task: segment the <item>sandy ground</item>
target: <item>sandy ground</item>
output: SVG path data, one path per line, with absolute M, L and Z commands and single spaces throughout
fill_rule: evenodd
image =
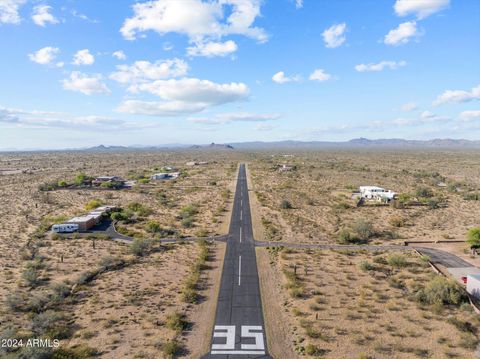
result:
M 299 354 L 295 352 L 289 329 L 289 320 L 288 315 L 285 311 L 283 304 L 287 299 L 282 289 L 282 285 L 278 280 L 274 280 L 276 273 L 270 263 L 269 255 L 267 250 L 263 248 L 257 248 L 256 253 L 259 278 L 266 331 L 268 348 L 269 354 L 274 358 L 278 359 L 287 358 L 292 359 L 299 358 Z
M 14 294 L 26 299 L 49 292 L 53 284 L 63 281 L 72 281 L 88 269 L 95 268 L 101 259 L 108 256 L 130 257 L 129 245 L 105 240 L 97 240 L 93 249 L 91 240 L 84 239 L 66 240 L 52 240 L 41 236 L 40 225 L 61 216 L 68 218 L 86 212 L 85 205 L 90 199 L 99 199 L 106 203 L 123 207 L 132 202 L 138 202 L 152 210 L 151 214 L 132 223 L 119 224 L 139 237 L 153 237 L 144 230 L 147 221 L 156 221 L 164 228 L 175 230 L 182 236 L 225 234 L 228 230 L 233 192 L 232 182 L 236 175 L 238 156 L 232 153 L 191 151 L 165 152 L 146 152 L 118 153 L 72 153 L 66 152 L 1 154 L 2 168 L 9 168 L 0 174 L 0 193 L 3 202 L 0 208 L 0 267 L 2 271 L 0 317 L 0 334 L 10 328 L 29 331 L 32 314 L 13 311 L 7 306 L 7 299 Z M 127 342 L 137 349 L 145 347 L 145 352 L 154 357 L 160 350 L 160 341 L 166 339 L 164 329 L 151 321 L 154 316 L 160 321 L 170 307 L 162 301 L 172 301 L 171 294 L 178 296 L 189 264 L 195 257 L 195 250 L 188 252 L 187 245 L 176 250 L 154 255 L 152 259 L 114 273 L 102 274 L 84 293 L 82 303 L 69 311 L 77 317 L 74 323 L 74 337 L 69 345 L 77 343 L 90 343 L 100 346 L 105 356 L 130 356 L 121 343 Z M 186 349 L 183 356 L 194 358 L 207 349 L 212 323 L 205 318 L 214 318 L 216 302 L 216 288 L 223 259 L 223 245 L 218 243 L 214 262 L 209 263 L 212 269 L 202 274 L 206 286 L 201 304 L 178 308 L 188 314 L 190 332 L 181 335 L 181 343 Z M 171 165 L 187 171 L 187 177 L 173 181 L 161 181 L 140 185 L 131 190 L 112 191 L 80 189 L 43 192 L 38 189 L 41 184 L 63 180 L 72 181 L 77 173 L 84 172 L 90 175 L 118 175 L 128 179 L 141 175 L 148 177 L 163 165 Z M 38 271 L 41 281 L 37 288 L 31 289 L 26 286 L 22 274 L 28 264 L 38 260 L 41 266 Z M 187 228 L 182 226 L 179 214 L 182 208 L 191 204 L 197 205 L 198 211 L 194 216 L 194 226 Z M 121 319 L 111 328 L 104 328 L 100 317 L 107 318 L 116 308 Z M 210 163 L 205 166 L 188 167 L 184 163 L 191 160 L 206 160 Z M 150 298 L 154 301 L 140 310 L 137 302 L 149 302 Z M 160 316 L 155 314 L 155 310 L 162 311 Z
M 478 214 L 480 210 L 480 201 L 464 199 L 469 194 L 480 193 L 480 181 L 475 172 L 480 170 L 479 152 L 406 151 L 402 152 L 386 151 L 292 151 L 293 156 L 285 158 L 277 152 L 257 154 L 249 165 L 255 193 L 259 203 L 258 216 L 264 228 L 261 239 L 291 242 L 318 243 L 336 243 L 340 230 L 352 228 L 359 219 L 372 222 L 375 233 L 369 240 L 373 243 L 400 243 L 405 240 L 431 240 L 452 239 L 463 240 L 469 228 L 478 225 Z M 432 209 L 428 206 L 408 206 L 402 209 L 370 203 L 362 207 L 356 208 L 356 200 L 352 199 L 352 191 L 361 185 L 377 185 L 415 198 L 418 188 L 427 188 L 438 203 L 438 208 Z M 290 172 L 278 172 L 278 166 L 286 163 L 295 165 L 296 169 Z M 288 201 L 292 208 L 281 209 L 281 201 Z M 446 187 L 437 186 L 441 182 L 445 183 Z
M 407 255 L 408 264 L 402 269 L 396 269 L 388 277 L 381 271 L 363 271 L 358 267 L 363 260 L 375 263 L 380 268 L 387 255 L 379 253 L 341 253 L 330 251 L 290 251 L 280 252 L 270 251 L 269 259 L 273 273 L 268 273 L 269 283 L 267 287 L 270 295 L 265 298 L 275 298 L 266 303 L 265 307 L 272 305 L 277 316 L 282 316 L 283 327 L 288 329 L 288 345 L 293 345 L 297 352 L 313 357 L 338 358 L 475 358 L 475 348 L 479 340 L 478 336 L 461 331 L 449 322 L 449 317 L 470 322 L 474 326 L 480 325 L 479 317 L 471 311 L 450 307 L 434 310 L 429 307 L 421 307 L 409 299 L 408 293 L 418 284 L 422 286 L 431 278 L 432 272 L 414 255 Z M 295 264 L 303 295 L 293 296 L 289 280 L 284 273 L 292 273 Z M 404 282 L 405 290 L 392 285 L 392 280 Z M 268 257 L 267 250 L 258 255 L 265 263 Z M 277 330 L 278 339 L 283 338 L 285 329 Z M 267 317 L 275 315 L 272 311 Z

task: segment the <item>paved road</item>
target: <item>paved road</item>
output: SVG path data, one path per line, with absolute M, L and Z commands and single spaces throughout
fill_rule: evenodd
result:
M 420 247 L 413 247 L 420 253 L 429 257 L 431 262 L 442 265 L 447 268 L 458 268 L 473 267 L 473 265 L 466 261 L 450 253 L 445 252 L 437 249 Z
M 203 357 L 211 359 L 265 358 L 271 358 L 267 352 L 267 348 L 256 260 L 246 177 L 245 166 L 241 163 L 239 171 L 227 246 L 222 275 L 213 335 L 210 352 Z
M 412 249 L 410 248 L 399 245 L 347 245 L 325 244 L 311 244 L 299 243 L 277 242 L 255 241 L 255 245 L 261 247 L 280 247 L 304 249 L 314 249 L 337 250 L 355 250 L 362 251 L 360 250 L 371 251 L 408 251 Z

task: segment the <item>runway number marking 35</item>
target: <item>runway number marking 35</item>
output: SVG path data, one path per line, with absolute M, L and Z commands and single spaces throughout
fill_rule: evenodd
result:
M 229 326 L 215 325 L 213 337 L 216 338 L 225 338 L 222 344 L 212 344 L 211 354 L 231 354 L 260 355 L 265 355 L 265 346 L 263 336 L 263 330 L 262 326 L 241 326 L 241 339 L 247 339 L 248 337 L 249 344 L 241 344 L 239 348 L 235 348 L 235 342 L 236 326 Z

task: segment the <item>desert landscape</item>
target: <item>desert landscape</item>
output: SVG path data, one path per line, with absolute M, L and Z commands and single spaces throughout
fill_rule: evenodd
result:
M 60 338 L 61 357 L 87 358 L 93 355 L 106 358 L 123 357 L 167 358 L 174 354 L 194 359 L 207 350 L 211 333 L 222 261 L 225 244 L 207 241 L 185 242 L 184 237 L 199 238 L 227 234 L 237 165 L 229 153 L 213 152 L 138 152 L 115 153 L 73 153 L 65 152 L 0 155 L 2 167 L 10 169 L 0 174 L 0 185 L 3 201 L 0 217 L 0 261 L 3 277 L 1 288 L 1 338 L 26 338 L 33 337 Z M 103 232 L 94 232 L 82 237 L 75 233 L 63 236 L 50 233 L 50 226 L 95 208 L 102 204 L 117 206 L 125 216 L 115 221 L 117 231 L 132 238 L 131 242 L 113 241 Z M 65 182 L 74 183 L 79 174 L 89 176 L 114 175 L 136 182 L 131 189 L 115 189 L 82 187 L 46 189 L 49 185 Z M 176 167 L 181 173 L 180 178 L 169 180 L 150 180 L 150 176 L 165 166 Z M 12 349 L 4 353 L 8 357 L 35 357 L 48 349 Z M 186 163 L 208 157 L 209 162 L 201 165 L 186 165 Z M 175 239 L 174 244 L 161 244 L 163 238 Z
M 267 323 L 269 317 L 268 310 L 276 313 L 270 318 L 274 349 L 288 353 L 288 357 L 359 358 L 475 358 L 479 337 L 480 318 L 471 308 L 460 285 L 454 281 L 434 274 L 426 262 L 411 252 L 398 253 L 354 251 L 296 250 L 285 248 L 256 249 L 259 260 L 260 276 L 264 278 L 262 297 L 266 302 L 263 307 L 267 308 Z M 449 288 L 441 296 L 437 289 L 442 286 Z
M 464 240 L 468 230 L 478 224 L 480 185 L 478 151 L 408 150 L 404 151 L 386 150 L 357 150 L 294 151 L 290 150 L 283 152 L 266 152 L 254 155 L 249 165 L 251 171 L 253 191 L 258 205 L 258 216 L 261 221 L 258 240 L 298 243 L 356 243 L 391 244 L 416 241 Z M 377 186 L 392 190 L 398 194 L 399 200 L 387 203 L 368 201 L 357 207 L 358 197 L 352 198 L 353 191 L 364 185 Z M 282 165 L 287 166 L 288 171 L 282 171 Z

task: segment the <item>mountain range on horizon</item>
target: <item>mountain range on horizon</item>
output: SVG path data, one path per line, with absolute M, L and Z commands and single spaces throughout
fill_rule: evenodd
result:
M 47 149 L 24 150 L 26 149 L 9 149 L 1 150 L 0 152 L 30 152 L 53 151 L 74 151 L 97 152 L 109 152 L 139 150 L 183 149 L 198 150 L 205 150 L 264 149 L 307 149 L 336 148 L 397 148 L 401 149 L 414 148 L 451 148 L 480 149 L 480 140 L 454 139 L 446 138 L 442 139 L 420 140 L 411 140 L 399 138 L 381 139 L 370 139 L 362 137 L 344 141 L 300 141 L 290 140 L 266 142 L 262 141 L 236 142 L 225 144 L 209 143 L 211 144 L 169 144 L 144 146 L 140 145 L 123 146 L 121 145 L 101 145 L 85 148 Z

